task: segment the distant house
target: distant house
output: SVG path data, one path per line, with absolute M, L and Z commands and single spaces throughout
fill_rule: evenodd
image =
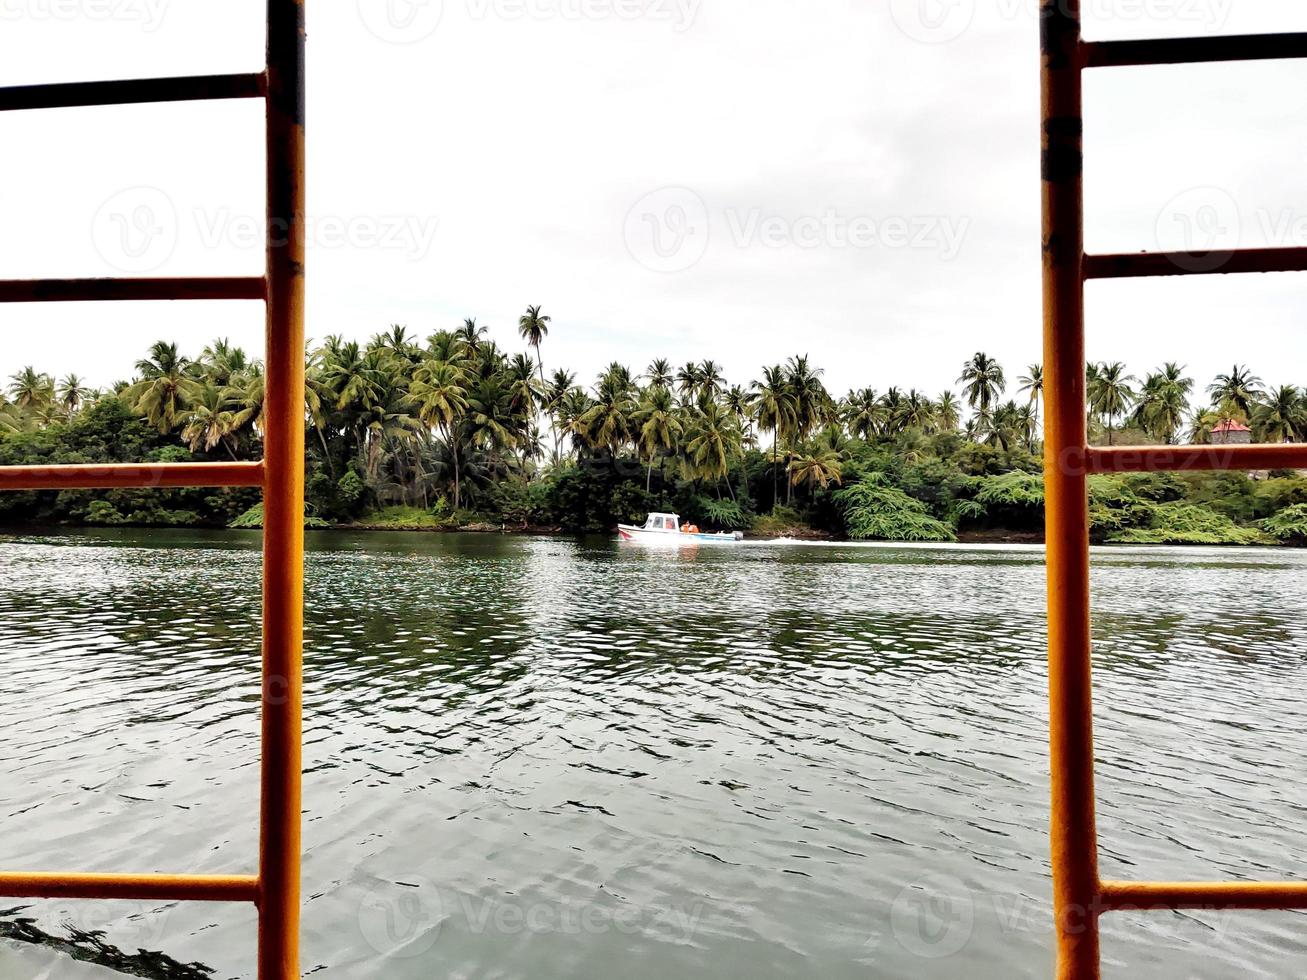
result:
M 1251 431 L 1249 427 L 1233 420 L 1224 420 L 1214 427 L 1211 432 L 1211 444 L 1228 445 L 1250 444 L 1251 440 Z

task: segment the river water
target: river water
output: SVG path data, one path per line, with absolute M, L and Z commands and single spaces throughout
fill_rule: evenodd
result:
M 463 535 L 312 533 L 307 561 L 304 972 L 322 980 L 468 978 L 1047 978 L 1051 967 L 1042 551 L 1022 548 L 759 545 L 660 553 L 607 542 Z M 257 846 L 259 538 L 241 533 L 107 531 L 0 537 L 0 867 L 11 870 L 253 872 Z M 1121 548 L 1094 553 L 1100 845 L 1103 876 L 1138 879 L 1290 878 L 1307 873 L 1304 551 Z M 251 978 L 254 913 L 232 906 L 1 901 L 0 975 L 9 980 L 121 976 L 71 960 L 70 952 L 149 976 Z M 1103 921 L 1107 977 L 1302 977 L 1307 969 L 1307 919 L 1298 913 L 1149 913 Z

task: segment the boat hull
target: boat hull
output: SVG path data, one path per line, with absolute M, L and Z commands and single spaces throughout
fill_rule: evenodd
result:
M 619 538 L 622 542 L 674 547 L 688 545 L 711 544 L 738 544 L 743 538 L 742 533 L 710 533 L 702 532 L 658 531 L 632 526 L 619 524 L 618 529 Z

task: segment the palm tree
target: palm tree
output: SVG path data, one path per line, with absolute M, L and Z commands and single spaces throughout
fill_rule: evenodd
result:
M 986 413 L 990 411 L 1006 387 L 1006 383 L 1003 370 L 997 361 L 982 352 L 977 352 L 964 366 L 957 383 L 964 384 L 964 393 L 970 406 L 979 412 Z
M 793 485 L 807 485 L 811 490 L 819 486 L 824 490 L 833 482 L 838 485 L 842 482 L 842 464 L 839 451 L 832 447 L 826 446 L 817 448 L 814 452 L 797 456 L 790 461 L 788 468 Z
M 475 318 L 466 318 L 462 326 L 453 335 L 472 352 L 476 352 L 481 345 L 481 338 L 488 333 L 488 328 L 477 324 Z
M 548 335 L 551 316 L 541 314 L 541 305 L 527 306 L 526 312 L 519 318 L 519 335 L 536 350 L 541 385 L 544 386 L 544 372 L 540 349 L 541 341 Z
M 1229 374 L 1219 374 L 1207 389 L 1215 404 L 1229 403 L 1236 407 L 1243 415 L 1245 419 L 1250 417 L 1253 405 L 1263 393 L 1261 380 L 1252 374 L 1247 367 L 1235 364 Z
M 1184 367 L 1174 362 L 1167 362 L 1156 372 L 1149 374 L 1144 381 L 1133 415 L 1134 422 L 1149 435 L 1163 439 L 1165 443 L 1172 444 L 1188 408 L 1188 397 L 1193 388 L 1193 379 L 1184 376 Z
M 1017 393 L 1028 393 L 1030 403 L 1035 409 L 1035 417 L 1038 418 L 1038 408 L 1042 400 L 1043 390 L 1042 364 L 1035 363 L 1028 366 L 1026 374 L 1018 378 L 1019 387 Z
M 456 511 L 461 505 L 461 494 L 459 461 L 461 449 L 456 443 L 455 434 L 468 413 L 469 405 L 465 383 L 467 378 L 458 366 L 448 361 L 424 360 L 417 370 L 409 397 L 419 420 L 429 428 L 437 428 L 444 440 L 452 461 L 454 498 L 453 506 Z
M 1272 443 L 1291 442 L 1302 438 L 1307 424 L 1307 409 L 1304 405 L 1303 394 L 1295 385 L 1283 385 L 1267 393 L 1265 400 L 1256 404 L 1253 409 L 1252 422 L 1258 441 Z
M 666 358 L 659 358 L 650 363 L 646 376 L 651 386 L 670 389 L 676 378 L 670 363 Z
M 779 444 L 796 424 L 796 409 L 795 402 L 782 365 L 763 367 L 762 380 L 753 382 L 755 417 L 760 430 L 772 434 L 773 509 L 779 501 L 778 460 Z
M 212 385 L 205 385 L 200 387 L 181 431 L 181 437 L 193 452 L 198 452 L 202 446 L 205 452 L 209 451 L 222 442 L 233 460 L 237 458 L 227 439 L 232 430 L 233 415 L 225 390 Z
M 636 408 L 634 397 L 634 386 L 629 372 L 624 366 L 614 363 L 602 374 L 596 387 L 596 401 L 577 421 L 580 429 L 589 445 L 595 448 L 605 448 L 614 455 L 618 454 L 622 447 L 633 441 L 632 416 Z
M 714 400 L 702 399 L 692 416 L 686 434 L 686 465 L 689 472 L 697 479 L 712 479 L 716 485 L 720 498 L 720 481 L 728 475 L 730 462 L 738 455 L 739 435 L 732 420 Z M 732 500 L 736 496 L 729 480 L 725 481 Z
M 1116 416 L 1126 414 L 1135 398 L 1135 392 L 1129 383 L 1137 379 L 1125 373 L 1126 369 L 1122 362 L 1109 363 L 1099 363 L 1087 394 L 1090 406 L 1094 411 L 1107 418 L 1108 445 L 1113 445 L 1113 424 Z
M 151 346 L 148 357 L 137 362 L 136 369 L 141 377 L 124 392 L 127 398 L 160 433 L 167 433 L 176 428 L 201 387 L 188 370 L 192 362 L 178 353 L 177 344 L 158 341 Z
M 659 451 L 672 452 L 684 431 L 670 389 L 661 385 L 651 385 L 646 392 L 645 397 L 633 417 L 639 431 L 639 445 L 648 457 L 646 477 L 646 492 L 650 492 L 653 466 Z
M 50 375 L 38 372 L 30 365 L 10 377 L 9 393 L 18 409 L 27 412 L 34 412 L 50 404 L 54 397 L 54 382 Z
M 59 403 L 67 415 L 74 415 L 91 394 L 91 390 L 82 381 L 78 375 L 69 373 L 59 384 L 57 395 Z
M 934 410 L 936 423 L 939 429 L 944 432 L 955 433 L 960 423 L 961 407 L 952 391 L 946 390 L 940 394 L 936 401 Z

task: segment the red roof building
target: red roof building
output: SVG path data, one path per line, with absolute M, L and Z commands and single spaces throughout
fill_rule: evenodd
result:
M 1213 444 L 1247 444 L 1251 442 L 1251 428 L 1237 421 L 1228 419 L 1221 422 L 1212 429 L 1211 438 Z

